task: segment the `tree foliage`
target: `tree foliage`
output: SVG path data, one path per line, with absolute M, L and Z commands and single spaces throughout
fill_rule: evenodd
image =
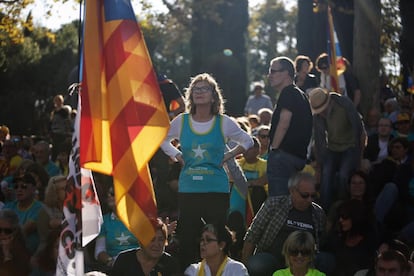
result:
M 68 77 L 69 73 L 78 61 L 78 35 L 77 22 L 65 25 L 55 33 L 56 37 L 56 43 L 52 43 L 47 35 L 45 35 L 45 29 L 40 27 L 34 27 L 33 31 L 25 37 L 23 42 L 17 45 L 10 42 L 1 48 L 7 57 L 1 68 L 0 77 L 2 84 L 2 92 L 0 96 L 1 101 L 8 104 L 0 110 L 0 116 L 5 124 L 12 126 L 13 133 L 19 133 L 26 134 L 31 133 L 44 134 L 45 130 L 45 124 L 41 122 L 43 114 L 48 114 L 51 109 L 50 101 L 53 96 L 59 93 L 65 92 L 68 84 Z
M 297 54 L 296 45 L 296 28 L 297 8 L 293 7 L 290 11 L 286 10 L 284 3 L 282 1 L 266 0 L 264 2 L 251 11 L 249 30 L 249 76 L 251 81 L 262 80 L 267 73 L 269 61 L 273 58 L 280 55 L 284 55 L 294 59 Z

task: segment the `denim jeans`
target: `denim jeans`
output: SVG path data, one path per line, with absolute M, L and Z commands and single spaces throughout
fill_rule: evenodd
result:
M 281 268 L 285 266 L 284 262 L 281 263 L 276 257 L 269 253 L 262 252 L 254 255 L 250 257 L 246 266 L 250 276 L 262 276 L 273 275 L 273 274 L 276 270 Z
M 382 190 L 377 197 L 375 203 L 375 213 L 377 222 L 382 223 L 380 224 L 384 223 L 385 216 L 387 215 L 398 198 L 399 193 L 398 188 L 395 183 L 390 182 L 386 184 L 385 184 Z
M 295 173 L 303 169 L 306 163 L 306 160 L 286 152 L 282 150 L 269 151 L 267 163 L 267 172 L 269 192 L 269 197 L 272 196 L 289 195 L 288 186 L 288 181 L 291 176 Z
M 355 146 L 342 152 L 335 152 L 328 149 L 323 159 L 320 191 L 321 203 L 324 210 L 329 210 L 329 207 L 336 198 L 336 193 L 340 198 L 344 198 L 346 196 L 349 178 L 351 173 L 359 167 L 360 159 L 360 152 Z M 335 181 L 335 175 L 338 174 L 338 181 Z

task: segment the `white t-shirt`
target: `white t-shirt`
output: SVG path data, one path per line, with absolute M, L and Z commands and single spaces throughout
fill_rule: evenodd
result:
M 228 257 L 228 261 L 224 269 L 222 276 L 247 276 L 249 275 L 247 270 L 245 266 L 240 262 L 234 260 Z M 200 263 L 192 264 L 185 270 L 184 275 L 189 276 L 197 276 L 201 263 L 202 262 L 198 262 Z M 205 270 L 204 272 L 205 276 L 212 276 L 211 272 L 209 267 L 206 262 L 205 266 Z

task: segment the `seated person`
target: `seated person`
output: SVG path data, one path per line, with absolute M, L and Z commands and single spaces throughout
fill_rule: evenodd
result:
M 229 257 L 230 247 L 232 246 L 233 242 L 232 236 L 228 228 L 223 225 L 206 224 L 203 228 L 200 243 L 200 254 L 202 261 L 191 265 L 186 269 L 184 274 L 188 276 L 207 275 L 220 275 L 224 276 L 235 275 L 241 276 L 248 275 L 247 270 L 243 264 Z
M 132 249 L 121 252 L 116 259 L 109 275 L 118 276 L 126 275 L 124 276 L 134 275 L 138 276 L 159 275 L 172 275 L 179 272 L 179 264 L 172 256 L 165 252 L 165 247 L 168 243 L 167 238 L 168 235 L 167 230 L 167 225 L 162 222 L 161 219 L 157 219 L 157 222 L 155 236 L 149 244 L 136 249 Z
M 116 214 L 116 210 L 113 187 L 110 187 L 107 194 L 107 204 L 110 210 L 111 211 L 103 216 L 103 223 L 101 227 L 101 231 L 96 240 L 95 249 L 95 258 L 103 267 L 103 271 L 109 271 L 113 264 L 113 262 L 117 255 L 122 251 L 139 247 L 139 243 L 135 236 L 131 233 L 117 216 Z
M 245 236 L 242 254 L 242 260 L 247 266 L 250 275 L 268 275 L 277 270 L 285 267 L 285 260 L 281 253 L 282 251 L 283 243 L 291 232 L 298 230 L 309 231 L 314 236 L 317 249 L 319 249 L 322 234 L 325 229 L 326 218 L 323 209 L 312 200 L 316 197 L 315 178 L 307 173 L 300 172 L 293 175 L 290 179 L 288 185 L 289 191 L 289 195 L 270 197 L 266 200 L 254 218 Z M 252 253 L 256 250 L 255 256 Z
M 315 242 L 312 234 L 306 231 L 295 231 L 290 234 L 284 243 L 282 253 L 285 257 L 286 264 L 287 268 L 278 270 L 272 276 L 290 276 L 297 275 L 320 276 L 324 276 L 325 274 L 313 268 L 313 262 L 315 258 Z

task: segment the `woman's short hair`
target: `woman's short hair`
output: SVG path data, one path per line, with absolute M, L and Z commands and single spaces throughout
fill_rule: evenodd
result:
M 207 224 L 203 226 L 201 233 L 203 233 L 207 231 L 214 233 L 217 237 L 218 243 L 222 242 L 226 243 L 222 250 L 223 254 L 229 255 L 230 249 L 233 243 L 234 243 L 234 239 L 232 233 L 229 229 L 228 227 L 221 223 L 219 224 L 213 223 L 215 224 Z
M 66 177 L 62 175 L 57 175 L 59 176 L 54 176 L 49 179 L 48 184 L 45 191 L 44 202 L 48 207 L 59 207 L 58 204 L 58 200 L 57 193 L 60 187 L 61 186 L 65 187 L 66 185 Z
M 187 111 L 191 114 L 195 114 L 196 110 L 196 106 L 194 105 L 193 96 L 192 98 L 193 93 L 193 89 L 195 85 L 199 82 L 204 82 L 208 83 L 212 90 L 213 96 L 213 102 L 211 108 L 211 113 L 215 115 L 219 114 L 223 114 L 225 112 L 224 105 L 224 100 L 222 95 L 222 91 L 217 82 L 209 73 L 203 73 L 191 78 L 190 83 L 185 93 L 185 97 L 186 107 Z
M 286 266 L 290 266 L 289 260 L 289 256 L 292 255 L 292 252 L 306 252 L 310 258 L 309 267 L 313 267 L 313 262 L 315 258 L 315 241 L 313 236 L 310 232 L 299 230 L 293 232 L 288 236 L 283 245 L 282 252 L 285 258 Z
M 311 60 L 308 56 L 302 55 L 300 55 L 296 57 L 294 63 L 295 61 L 295 66 L 296 72 L 299 72 L 301 70 L 302 66 L 305 62 L 309 64 L 308 72 L 312 70 L 313 66 L 313 64 Z

